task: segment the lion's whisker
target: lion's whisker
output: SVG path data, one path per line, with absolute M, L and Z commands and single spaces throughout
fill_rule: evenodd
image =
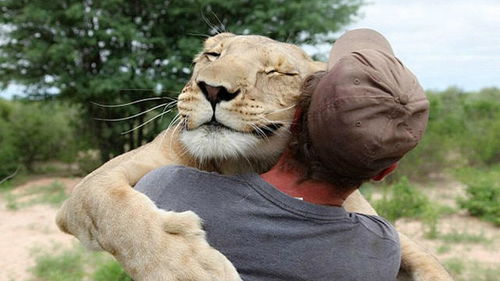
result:
M 195 157 L 188 154 L 189 150 L 184 146 L 182 146 L 182 150 L 179 156 L 182 158 L 183 157 L 187 154 L 189 156 L 190 160 L 195 159 Z M 184 120 L 183 121 L 178 123 L 178 124 L 174 129 L 173 133 L 175 133 L 175 131 L 180 125 L 185 123 Z M 201 159 L 199 158 L 197 159 L 202 161 L 200 161 L 203 165 L 205 160 L 206 159 Z M 170 142 L 170 147 L 172 147 L 171 143 Z M 171 140 L 172 142 L 172 139 Z
M 170 97 L 149 97 L 151 98 L 146 98 L 122 104 L 117 104 L 111 105 L 103 104 L 91 101 L 92 104 L 102 107 L 110 108 L 117 107 L 121 107 L 139 103 L 147 101 L 158 100 L 165 99 L 176 100 Z
M 281 136 L 279 137 L 284 136 L 289 136 L 290 131 L 288 130 L 282 130 L 275 132 L 276 137 L 277 136 Z
M 167 132 L 175 122 L 177 122 L 180 115 L 178 112 L 172 119 L 167 127 L 164 131 L 164 133 L 161 137 L 160 146 L 162 147 L 167 134 Z M 166 107 L 162 112 L 162 116 L 165 111 Z
M 289 126 L 294 122 L 289 121 L 271 120 L 265 118 L 261 118 L 260 117 L 259 122 L 266 123 L 263 125 L 268 126 L 272 124 L 280 124 L 282 126 Z
M 123 88 L 118 90 L 121 92 L 132 91 L 153 92 L 151 93 L 166 93 L 177 94 L 177 91 L 168 90 L 164 90 L 158 91 L 154 89 L 150 89 L 132 88 Z
M 171 127 L 179 121 L 179 119 L 180 113 L 177 113 L 172 119 L 169 124 L 165 130 L 166 131 L 170 130 Z M 161 142 L 161 144 L 162 146 L 164 141 L 165 137 L 165 136 L 164 136 Z
M 258 122 L 263 121 L 265 123 L 271 124 L 272 123 L 278 123 L 280 124 L 289 126 L 290 125 L 294 122 L 290 121 L 280 120 L 271 120 L 262 116 L 260 116 Z
M 183 122 L 181 121 L 182 122 L 178 122 L 176 126 L 174 128 L 171 134 L 171 136 L 169 144 L 169 149 L 172 150 L 172 142 L 175 136 L 175 134 L 177 130 L 181 125 L 182 127 Z M 186 149 L 184 148 L 183 148 L 184 150 Z
M 269 138 L 268 137 L 260 127 L 255 124 L 250 124 L 251 127 L 255 129 L 253 130 L 260 136 L 266 139 L 266 141 L 269 141 Z
M 166 111 L 161 113 L 153 117 L 139 125 L 129 130 L 125 131 L 121 133 L 122 135 L 127 134 L 146 125 L 147 124 L 160 117 L 165 114 L 170 112 L 172 110 L 168 110 Z
M 154 107 L 131 116 L 120 118 L 115 118 L 111 119 L 105 118 L 93 118 L 94 120 L 103 121 L 107 121 L 111 122 L 122 121 L 135 118 L 139 116 L 143 115 L 160 107 L 162 107 L 166 105 L 168 106 L 169 103 L 164 103 Z
M 243 154 L 240 154 L 241 157 L 246 160 L 246 161 L 252 170 L 254 170 L 253 165 L 253 164 L 250 160 L 248 156 Z
M 261 127 L 261 128 L 263 127 L 269 130 L 272 130 L 274 135 L 277 136 L 284 136 L 286 131 L 288 130 L 275 130 L 275 129 L 268 126 L 269 125 L 265 125 Z
M 187 35 L 196 36 L 208 38 L 211 37 L 211 36 L 207 34 L 195 33 L 186 33 Z
M 169 107 L 172 107 L 176 105 L 177 104 L 177 100 L 176 100 L 174 101 L 173 101 L 167 104 L 163 110 L 162 113 L 166 111 Z M 161 119 L 160 117 L 160 122 L 161 122 L 163 118 L 163 113 Z
M 176 122 L 178 122 L 180 118 L 180 113 L 177 113 L 172 119 L 167 127 L 167 130 L 171 128 L 172 125 L 176 124 Z
M 210 22 L 203 12 L 203 10 L 201 10 L 201 16 L 203 20 L 208 26 L 211 30 L 215 31 L 216 34 L 220 34 L 221 33 L 218 27 Z
M 265 113 L 264 114 L 264 115 L 268 115 L 280 112 L 286 111 L 291 109 L 295 107 L 297 105 L 295 104 L 294 104 L 290 106 L 282 109 L 280 109 L 273 111 Z
M 223 33 L 227 31 L 226 30 L 225 26 L 220 20 L 218 16 L 211 10 L 210 12 L 212 13 L 220 25 L 221 29 L 219 33 Z

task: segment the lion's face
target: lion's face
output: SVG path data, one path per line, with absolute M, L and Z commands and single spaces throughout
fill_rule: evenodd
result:
M 262 36 L 236 36 L 232 34 L 223 33 L 206 40 L 203 51 L 194 58 L 195 65 L 192 77 L 180 94 L 178 100 L 178 108 L 183 126 L 179 138 L 189 154 L 201 162 L 214 160 L 221 161 L 233 159 L 253 162 L 272 159 L 281 153 L 288 139 L 288 131 L 295 112 L 294 107 L 298 97 L 303 79 L 314 72 L 325 69 L 325 65 L 311 60 L 301 49 L 293 45 L 278 42 Z

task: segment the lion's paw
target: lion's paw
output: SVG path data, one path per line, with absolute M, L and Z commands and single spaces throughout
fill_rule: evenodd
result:
M 163 228 L 167 233 L 174 234 L 191 234 L 200 235 L 204 233 L 202 227 L 202 221 L 200 217 L 192 211 L 178 212 L 168 212 L 162 211 L 163 223 Z
M 94 229 L 92 222 L 88 216 L 84 214 L 76 215 L 72 216 L 68 216 L 66 212 L 62 211 L 62 207 L 56 214 L 55 222 L 59 229 L 63 232 L 77 237 L 84 246 L 86 248 L 93 251 L 102 251 L 103 249 L 97 240 L 94 235 L 95 230 Z

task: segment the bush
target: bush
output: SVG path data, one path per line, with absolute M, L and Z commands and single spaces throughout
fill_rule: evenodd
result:
M 437 234 L 437 224 L 440 215 L 440 211 L 437 206 L 431 204 L 427 196 L 422 193 L 416 188 L 411 185 L 406 177 L 402 177 L 398 181 L 387 188 L 382 198 L 374 202 L 374 207 L 381 216 L 393 222 L 402 217 L 417 218 L 422 219 L 427 227 L 426 234 L 431 237 L 435 237 Z
M 84 258 L 81 251 L 77 250 L 66 250 L 62 251 L 60 250 L 44 251 L 36 255 L 36 265 L 30 270 L 37 279 L 35 280 L 68 281 L 79 281 L 83 280 L 85 273 L 83 262 Z
M 19 152 L 13 144 L 9 141 L 7 141 L 0 136 L 0 181 L 14 174 L 20 165 L 19 158 Z M 0 132 L 4 132 L 6 131 L 5 127 L 0 124 Z
M 84 151 L 80 151 L 77 156 L 76 158 L 76 162 L 78 165 L 79 172 L 80 172 L 82 176 L 84 176 L 97 169 L 98 167 L 102 165 L 102 162 L 100 158 L 99 152 L 96 150 L 86 150 Z
M 34 274 L 35 280 L 46 281 L 82 281 L 86 280 L 99 281 L 133 281 L 123 270 L 117 261 L 108 254 L 103 252 L 91 252 L 78 245 L 71 247 L 62 247 L 56 244 L 52 248 L 46 249 L 36 249 L 35 253 L 35 265 L 29 269 Z
M 470 163 L 479 166 L 491 165 L 500 162 L 500 90 L 496 89 L 485 89 L 480 92 L 470 97 L 464 105 L 464 119 L 466 119 L 466 134 L 461 137 L 462 153 L 466 156 Z
M 11 114 L 10 119 L 11 135 L 12 143 L 20 153 L 19 155 L 21 163 L 29 170 L 33 170 L 33 164 L 37 161 L 52 159 L 56 158 L 61 153 L 71 140 L 73 135 L 69 126 L 67 117 L 61 106 L 50 106 L 32 103 L 22 104 L 16 111 Z
M 55 160 L 60 160 L 73 161 L 80 146 L 81 141 L 76 136 L 82 136 L 75 131 L 73 122 L 75 122 L 77 114 L 77 110 L 59 103 L 22 102 L 18 101 L 10 102 L 1 99 L 0 114 L 0 179 L 11 174 L 21 165 L 32 171 L 34 167 L 34 163 L 38 161 Z
M 96 281 L 133 281 L 124 271 L 122 267 L 119 264 L 119 263 L 114 260 L 110 260 L 100 265 L 99 265 L 93 275 L 93 280 Z
M 428 176 L 432 174 L 439 174 L 446 168 L 454 166 L 460 166 L 464 161 L 460 159 L 455 159 L 451 162 L 450 155 L 458 155 L 455 152 L 451 153 L 452 149 L 455 145 L 452 140 L 442 136 L 440 133 L 431 129 L 426 132 L 421 142 L 413 151 L 411 151 L 401 159 L 395 173 L 389 177 L 390 181 L 396 180 L 404 176 L 416 181 L 426 181 Z
M 450 162 L 449 155 L 458 154 L 459 145 L 455 142 L 457 138 L 463 138 L 463 134 L 465 126 L 463 120 L 463 102 L 466 95 L 454 87 L 442 92 L 435 92 L 429 91 L 426 93 L 430 103 L 429 122 L 425 133 L 422 139 L 415 149 L 410 152 L 400 161 L 400 165 L 396 172 L 391 178 L 399 178 L 403 175 L 412 179 L 421 180 L 432 173 L 440 173 L 446 167 L 457 162 L 455 158 Z
M 426 132 L 418 146 L 400 161 L 400 166 L 395 174 L 391 178 L 396 180 L 403 175 L 419 181 L 425 180 L 427 176 L 433 173 L 438 174 L 461 167 L 470 166 L 483 167 L 500 163 L 500 89 L 492 88 L 487 88 L 475 93 L 466 93 L 456 88 L 450 88 L 441 92 L 426 92 L 430 102 L 430 110 L 429 121 Z
M 466 198 L 459 198 L 458 202 L 461 208 L 467 209 L 472 216 L 476 216 L 484 220 L 492 222 L 496 225 L 500 225 L 500 166 L 494 166 L 489 169 L 480 169 L 472 168 L 462 169 L 457 171 L 457 177 L 467 185 L 466 194 Z
M 403 177 L 397 182 L 388 187 L 384 193 L 383 198 L 375 202 L 374 206 L 380 215 L 391 221 L 394 221 L 402 217 L 418 217 L 423 213 L 424 213 L 429 204 L 428 198 L 423 194 L 410 185 L 407 178 Z
M 15 146 L 13 145 L 12 140 L 7 137 L 10 135 L 11 128 L 9 126 L 9 118 L 13 110 L 13 106 L 10 102 L 0 99 L 0 182 L 3 178 L 7 177 L 15 172 L 19 165 L 18 158 L 19 152 Z

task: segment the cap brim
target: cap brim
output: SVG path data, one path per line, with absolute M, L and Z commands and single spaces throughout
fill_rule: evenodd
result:
M 358 50 L 369 49 L 376 49 L 384 52 L 394 56 L 394 53 L 390 44 L 386 38 L 383 35 L 376 31 L 371 29 L 356 29 L 347 32 L 337 39 L 333 45 L 330 54 L 328 65 L 328 70 L 330 70 L 336 62 L 349 53 L 354 52 Z

